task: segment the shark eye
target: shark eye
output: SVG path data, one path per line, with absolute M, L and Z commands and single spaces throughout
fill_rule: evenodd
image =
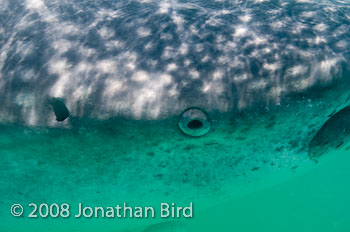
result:
M 178 126 L 179 128 L 184 134 L 196 137 L 202 136 L 209 132 L 211 128 L 211 121 L 207 113 L 203 110 L 198 107 L 190 107 L 183 111 L 180 116 L 178 120 Z

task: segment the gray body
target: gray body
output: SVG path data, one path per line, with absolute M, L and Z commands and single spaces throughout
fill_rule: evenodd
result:
M 333 114 L 349 105 L 350 5 L 347 1 L 227 1 L 117 1 L 113 2 L 55 1 L 0 1 L 0 107 L 2 160 L 0 167 L 1 205 L 7 207 L 8 202 L 40 201 L 91 201 L 103 203 L 126 201 L 136 204 L 145 202 L 172 201 L 187 203 L 196 200 L 199 209 L 214 204 L 217 200 L 238 195 L 292 177 L 298 170 L 314 165 L 309 156 L 309 144 L 322 126 Z M 177 128 L 178 117 L 184 109 L 194 106 L 204 109 L 212 121 L 211 132 L 196 139 L 186 135 Z M 341 131 L 342 123 L 332 123 L 327 131 Z M 19 189 L 10 183 L 32 183 Z M 56 110 L 48 103 L 61 98 Z M 45 193 L 33 186 L 51 186 Z M 346 137 L 344 132 L 332 145 Z M 55 112 L 64 112 L 62 117 L 55 117 Z
M 64 99 L 73 116 L 104 119 L 119 116 L 137 119 L 157 119 L 177 115 L 188 106 L 200 106 L 209 111 L 233 112 L 282 104 L 284 97 L 291 93 L 304 92 L 315 86 L 326 85 L 343 76 L 349 65 L 349 3 L 345 1 L 318 1 L 314 3 L 305 1 L 126 1 L 86 3 L 82 0 L 72 3 L 65 1 L 49 2 L 38 0 L 34 1 L 1 1 L 1 42 L 0 117 L 3 122 L 21 122 L 31 125 L 52 125 L 54 120 L 45 101 L 51 97 Z

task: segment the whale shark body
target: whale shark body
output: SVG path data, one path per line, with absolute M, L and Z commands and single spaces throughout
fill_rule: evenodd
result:
M 350 1 L 278 1 L 274 0 L 238 1 L 158 1 L 146 0 L 86 2 L 82 1 L 47 1 L 41 0 L 11 1 L 1 0 L 0 5 L 1 26 L 0 31 L 0 146 L 1 150 L 0 179 L 1 208 L 7 209 L 12 202 L 85 202 L 104 203 L 128 201 L 135 204 L 148 202 L 173 201 L 180 203 L 197 202 L 200 209 L 218 200 L 238 195 L 291 177 L 301 170 L 310 168 L 330 151 L 336 149 L 348 150 L 350 87 Z M 145 231 L 173 231 L 174 224 L 162 223 Z

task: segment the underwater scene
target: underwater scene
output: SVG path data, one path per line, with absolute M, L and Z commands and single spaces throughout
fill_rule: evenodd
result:
M 350 0 L 88 0 L 0 0 L 0 232 L 30 231 L 185 232 L 206 231 L 259 232 L 291 231 L 350 232 Z

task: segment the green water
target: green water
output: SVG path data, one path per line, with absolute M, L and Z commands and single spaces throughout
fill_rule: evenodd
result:
M 350 231 L 350 202 L 349 198 L 350 194 L 349 175 L 350 175 L 349 162 L 350 161 L 349 152 L 337 152 L 336 156 L 326 162 L 320 164 L 316 167 L 308 172 L 289 181 L 255 193 L 239 198 L 231 200 L 198 215 L 198 223 L 192 227 L 204 231 L 283 231 L 316 231 L 325 232 L 332 231 L 343 232 Z
M 228 200 L 217 205 L 201 211 L 196 214 L 195 218 L 177 221 L 185 224 L 175 230 L 165 227 L 155 231 L 258 231 L 315 231 L 326 232 L 330 231 L 345 232 L 350 230 L 350 203 L 349 199 L 350 193 L 349 179 L 350 171 L 348 166 L 350 159 L 348 152 L 339 152 L 326 161 L 305 173 L 291 180 L 275 186 L 240 197 Z M 125 221 L 87 219 L 75 221 L 70 219 L 64 220 L 43 219 L 31 220 L 20 218 L 13 219 L 3 215 L 2 228 L 6 231 L 143 231 L 138 229 L 132 230 L 120 230 L 116 229 L 122 224 L 130 229 L 135 227 L 135 221 Z
M 233 120 L 226 116 L 214 117 L 213 130 L 205 136 L 198 138 L 191 138 L 181 133 L 176 126 L 176 118 L 160 121 L 132 121 L 124 119 L 116 119 L 106 122 L 71 118 L 71 128 L 26 127 L 21 125 L 2 125 L 0 140 L 2 162 L 0 167 L 1 179 L 1 195 L 0 208 L 1 224 L 5 231 L 141 231 L 145 232 L 170 231 L 310 231 L 349 231 L 350 227 L 350 189 L 348 179 L 350 175 L 348 145 L 327 154 L 317 164 L 308 158 L 307 147 L 312 127 L 319 128 L 333 109 L 328 109 L 325 104 L 314 104 L 308 111 L 304 106 L 305 102 L 301 102 L 274 114 L 273 120 L 269 113 L 239 117 Z M 37 204 L 68 203 L 74 208 L 79 201 L 88 206 L 113 206 L 124 202 L 136 206 L 153 206 L 157 208 L 160 202 L 174 202 L 178 205 L 187 206 L 190 201 L 194 204 L 194 217 L 177 219 L 147 218 L 112 218 L 27 218 L 30 211 L 28 204 L 33 202 Z M 16 203 L 22 204 L 26 210 L 24 216 L 14 218 L 10 213 L 10 206 Z M 341 107 L 348 94 L 324 93 L 325 98 L 332 102 L 331 94 L 337 99 Z M 301 140 L 297 145 L 291 144 L 296 138 Z M 312 115 L 314 121 L 304 120 Z
M 210 113 L 213 129 L 203 137 L 195 138 L 184 135 L 177 126 L 177 117 L 154 121 L 138 121 L 120 118 L 103 121 L 72 117 L 62 128 L 34 127 L 12 124 L 1 126 L 0 141 L 1 153 L 0 178 L 0 208 L 1 224 L 5 231 L 117 231 L 125 232 L 190 231 L 319 231 L 349 231 L 350 188 L 348 179 L 350 175 L 349 162 L 349 148 L 348 143 L 322 156 L 317 164 L 308 156 L 308 144 L 317 131 L 335 110 L 339 110 L 348 104 L 348 95 L 342 85 L 324 92 L 312 101 L 307 98 L 295 101 L 288 106 L 261 112 L 238 115 Z M 124 202 L 131 206 L 153 206 L 156 210 L 156 218 L 75 218 L 78 203 L 88 206 L 114 206 Z M 31 209 L 29 203 L 41 204 L 68 203 L 71 207 L 71 216 L 67 218 L 28 218 Z M 159 218 L 159 205 L 164 202 L 186 207 L 193 201 L 194 211 L 192 218 Z M 10 207 L 14 204 L 23 204 L 25 213 L 20 217 L 11 216 Z
M 350 231 L 349 137 L 350 125 L 350 84 L 349 65 L 350 55 L 349 0 L 336 1 L 240 0 L 198 0 L 58 1 L 30 0 L 22 1 L 0 0 L 0 231 L 33 231 L 37 232 L 60 231 L 158 232 L 221 231 L 253 232 L 294 231 L 342 232 Z M 114 207 L 125 202 L 132 207 L 155 207 L 156 218 L 75 218 L 79 203 L 89 207 Z M 188 209 L 192 205 L 193 217 L 161 218 L 159 206 L 165 203 Z M 38 218 L 30 218 L 33 204 L 40 207 L 33 214 Z

